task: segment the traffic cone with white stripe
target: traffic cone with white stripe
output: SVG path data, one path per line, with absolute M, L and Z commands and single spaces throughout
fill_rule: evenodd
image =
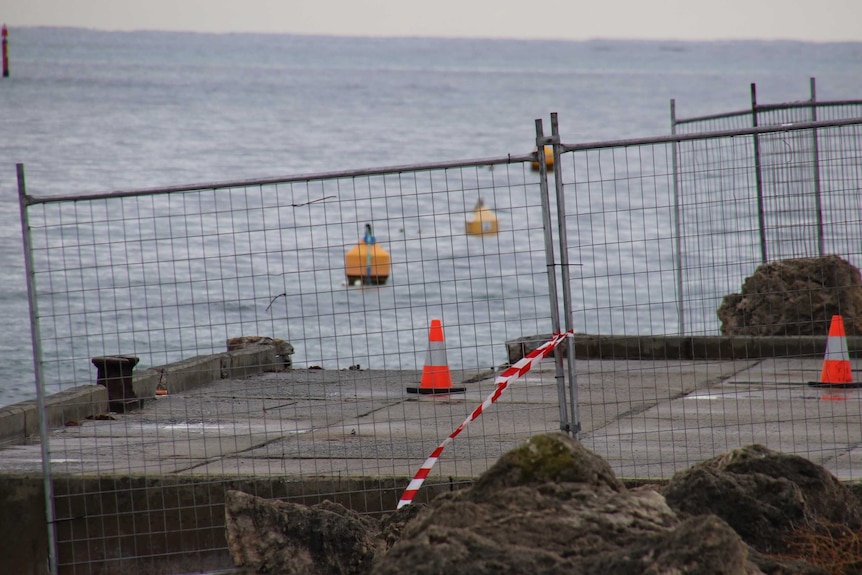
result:
M 825 356 L 819 382 L 809 382 L 809 385 L 817 387 L 842 388 L 860 387 L 853 382 L 850 361 L 842 315 L 833 315 L 826 344 Z
M 464 392 L 466 388 L 459 388 L 453 387 L 451 373 L 447 363 L 444 335 L 441 320 L 432 318 L 429 334 L 429 343 L 419 389 L 411 386 L 407 388 L 407 393 L 432 394 L 446 394 Z

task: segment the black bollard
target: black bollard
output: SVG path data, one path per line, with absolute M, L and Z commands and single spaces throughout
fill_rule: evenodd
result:
M 133 370 L 139 361 L 137 356 L 102 356 L 91 358 L 92 363 L 97 369 L 97 384 L 103 385 L 108 389 L 110 410 L 118 413 L 122 413 L 141 406 L 143 401 L 137 398 L 133 388 Z

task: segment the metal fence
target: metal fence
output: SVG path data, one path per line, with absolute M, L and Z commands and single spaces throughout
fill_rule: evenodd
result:
M 407 477 L 475 405 L 476 394 L 490 390 L 496 367 L 508 363 L 506 340 L 551 331 L 550 280 L 546 257 L 548 208 L 529 154 L 518 157 L 231 183 L 67 197 L 37 197 L 27 194 L 22 166 L 18 171 L 29 265 L 41 396 L 92 386 L 99 375 L 95 363 L 135 357 L 133 390 L 111 401 L 124 414 L 101 420 L 83 420 L 42 436 L 47 490 L 52 476 L 185 478 L 183 490 L 200 490 L 200 499 L 179 498 L 177 486 L 138 488 L 147 497 L 136 501 L 128 485 L 93 487 L 124 503 L 88 499 L 76 490 L 55 490 L 51 499 L 61 573 L 100 573 L 106 560 L 118 572 L 130 556 L 145 560 L 225 550 L 212 488 L 225 489 L 240 477 L 273 480 L 253 488 L 261 496 L 313 501 L 330 498 L 368 510 L 392 510 L 399 494 L 385 478 Z M 507 450 L 536 433 L 561 428 L 557 383 L 534 385 L 481 420 L 454 445 L 427 487 L 476 476 Z M 206 359 L 227 352 L 229 338 L 264 336 L 291 347 L 259 377 L 243 381 L 232 364 L 212 364 Z M 406 388 L 423 386 L 432 321 L 443 323 L 445 363 L 456 385 L 478 376 L 467 398 L 407 396 Z M 154 372 L 168 396 L 146 395 L 144 409 L 136 409 L 142 381 Z M 179 380 L 182 369 L 198 379 L 219 379 L 197 390 Z M 158 542 L 142 544 L 133 531 L 148 532 L 156 525 Z M 155 501 L 173 501 L 170 512 L 157 513 Z M 362 246 L 365 253 L 351 264 L 351 252 Z
M 686 145 L 675 148 L 674 181 L 677 201 L 710 195 L 718 202 L 750 202 L 730 220 L 745 238 L 734 249 L 741 252 L 758 250 L 761 263 L 794 257 L 821 256 L 828 253 L 848 253 L 859 236 L 853 225 L 846 225 L 846 217 L 852 218 L 854 199 L 851 193 L 856 167 L 854 157 L 844 158 L 846 142 L 836 140 L 836 134 L 811 130 L 763 132 L 753 131 L 750 139 L 716 140 L 710 145 Z M 862 116 L 862 100 L 817 101 L 815 79 L 811 77 L 809 101 L 765 104 L 758 103 L 756 85 L 751 83 L 751 109 L 687 118 L 677 118 L 675 101 L 671 100 L 671 134 L 715 133 L 765 126 L 789 126 L 821 120 L 843 120 Z M 699 230 L 702 210 L 696 205 L 693 213 L 688 214 L 685 207 L 677 204 L 679 219 L 679 259 L 685 251 L 707 257 L 698 264 L 705 271 L 712 265 L 724 277 L 725 271 L 727 246 L 723 247 L 716 258 L 709 256 L 712 251 L 684 245 L 688 238 L 696 238 L 698 234 L 686 233 L 685 228 Z M 710 329 L 710 322 L 696 312 L 688 319 L 682 306 L 679 320 L 679 333 L 697 333 Z M 680 277 L 678 287 L 681 301 L 689 299 L 683 293 L 688 286 L 696 298 L 701 277 L 690 287 Z M 747 255 L 739 262 L 747 267 Z M 686 266 L 677 262 L 678 270 Z
M 190 571 L 224 566 L 223 503 L 225 489 L 239 487 L 266 497 L 312 502 L 330 498 L 372 513 L 392 510 L 405 480 L 495 386 L 500 368 L 511 362 L 507 342 L 568 330 L 603 336 L 672 336 L 685 324 L 687 335 L 718 335 L 716 308 L 761 262 L 761 229 L 771 236 L 781 257 L 810 255 L 806 220 L 813 205 L 758 198 L 751 138 L 783 150 L 786 169 L 813 170 L 811 157 L 789 151 L 817 134 L 824 246 L 858 265 L 862 264 L 861 180 L 862 118 L 614 142 L 564 144 L 554 115 L 550 137 L 537 120 L 538 157 L 553 148 L 553 174 L 532 154 L 459 162 L 67 197 L 38 197 L 27 193 L 23 167 L 18 167 L 42 422 L 41 441 L 53 570 L 64 573 L 115 573 L 146 562 Z M 643 356 L 580 360 L 559 353 L 551 367 L 535 370 L 455 441 L 425 485 L 431 493 L 477 476 L 507 450 L 535 433 L 567 429 L 608 460 L 622 477 L 666 480 L 674 471 L 747 442 L 788 419 L 779 407 L 745 423 L 728 418 L 726 409 L 704 401 L 694 410 L 663 413 L 700 386 L 711 390 L 748 369 L 758 369 L 745 386 L 768 387 L 779 403 L 780 380 L 756 361 L 727 358 L 661 361 Z M 168 395 L 146 397 L 143 407 L 50 430 L 45 415 L 48 394 L 86 388 L 97 379 L 93 357 L 138 357 L 137 374 Z M 260 335 L 290 344 L 252 377 L 225 356 L 228 338 Z M 429 327 L 441 319 L 447 367 L 464 394 L 407 394 L 407 388 L 424 386 L 432 345 Z M 838 448 L 786 433 L 762 441 L 826 461 Z M 387 277 L 367 282 L 382 260 L 370 261 L 370 232 L 387 255 Z M 181 393 L 174 369 L 212 378 Z M 840 436 L 859 436 L 859 421 L 841 421 Z M 364 244 L 352 276 L 349 253 Z M 809 427 L 831 425 L 806 412 Z M 784 196 L 799 196 L 797 188 L 785 186 Z M 801 355 L 794 360 L 817 363 L 819 358 Z M 768 186 L 784 186 L 778 176 Z

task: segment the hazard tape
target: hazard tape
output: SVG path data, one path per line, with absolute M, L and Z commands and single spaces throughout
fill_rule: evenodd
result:
M 525 356 L 500 374 L 495 381 L 495 389 L 431 454 L 422 465 L 403 493 L 397 505 L 397 510 L 411 503 L 426 478 L 436 463 L 446 446 L 466 428 L 470 423 L 476 419 L 489 407 L 496 402 L 511 382 L 521 377 L 529 371 L 535 363 L 550 355 L 560 342 L 573 335 L 573 330 L 567 332 L 556 334 L 549 340 Z

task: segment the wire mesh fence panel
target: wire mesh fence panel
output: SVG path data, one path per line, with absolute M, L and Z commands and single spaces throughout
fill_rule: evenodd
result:
M 670 148 L 645 146 L 589 150 L 575 153 L 570 163 L 563 163 L 559 171 L 563 176 L 568 211 L 567 228 L 571 264 L 574 322 L 577 331 L 613 335 L 638 335 L 671 333 L 675 331 L 677 319 L 677 296 L 675 292 L 673 228 L 666 224 L 673 222 L 672 176 Z
M 223 491 L 240 483 L 264 497 L 309 501 L 331 499 L 375 513 L 394 509 L 401 484 L 431 453 L 493 389 L 497 367 L 509 363 L 507 341 L 549 332 L 552 326 L 539 176 L 526 162 L 507 159 L 485 163 L 328 175 L 275 182 L 226 184 L 168 191 L 130 192 L 73 198 L 29 198 L 27 209 L 46 392 L 92 389 L 97 380 L 110 390 L 113 413 L 72 421 L 49 435 L 53 474 L 93 477 L 86 493 L 58 488 L 55 495 L 61 573 L 103 572 L 106 563 L 118 572 L 130 556 L 138 561 L 174 559 L 176 565 L 199 569 L 224 557 Z M 556 382 L 537 373 L 525 378 L 449 447 L 427 484 L 429 493 L 477 476 L 505 452 L 534 434 L 561 428 Z M 434 338 L 433 320 L 441 320 L 440 339 Z
M 859 392 L 818 391 L 823 354 L 803 345 L 802 333 L 826 337 L 830 314 L 845 314 L 856 331 L 858 310 L 850 301 L 862 285 L 832 268 L 834 260 L 803 278 L 782 285 L 779 268 L 769 268 L 744 305 L 766 307 L 769 325 L 727 324 L 719 309 L 734 300 L 763 263 L 834 254 L 858 268 L 862 247 L 862 205 L 859 193 L 860 119 L 813 128 L 751 129 L 717 135 L 707 133 L 593 145 L 561 145 L 561 160 L 556 175 L 564 192 L 571 282 L 573 325 L 583 337 L 575 343 L 581 441 L 607 459 L 620 476 L 660 481 L 696 463 L 753 442 L 820 462 L 844 480 L 859 477 L 858 460 L 844 441 L 861 433 Z M 760 139 L 762 180 L 758 182 L 753 140 Z M 756 341 L 756 347 L 732 346 L 734 340 Z M 799 301 L 798 309 L 787 311 L 787 301 Z M 712 354 L 701 351 L 721 341 Z M 819 160 L 812 159 L 816 141 Z M 815 168 L 819 189 L 813 187 Z M 663 338 L 680 333 L 684 338 Z
M 678 186 L 679 270 L 681 288 L 680 301 L 684 314 L 681 332 L 694 335 L 716 335 L 719 327 L 716 312 L 724 295 L 738 291 L 744 279 L 762 262 L 763 231 L 759 218 L 760 213 L 751 142 L 751 137 L 741 137 L 681 142 L 678 146 Z
M 809 84 L 809 99 L 802 101 L 775 103 L 759 103 L 756 94 L 756 84 L 751 83 L 751 108 L 744 110 L 739 110 L 686 118 L 677 116 L 675 99 L 671 101 L 671 121 L 672 133 L 679 135 L 738 130 L 759 126 L 785 125 L 794 123 L 850 119 L 862 116 L 862 100 L 826 101 L 818 100 L 816 93 L 816 78 L 811 78 Z
M 394 510 L 408 478 L 467 420 L 481 414 L 440 456 L 415 501 L 464 485 L 488 469 L 503 453 L 537 433 L 565 429 L 608 460 L 620 477 L 657 480 L 752 441 L 826 465 L 841 479 L 859 477 L 855 446 L 862 431 L 861 397 L 807 386 L 819 375 L 823 353 L 791 337 L 791 320 L 779 315 L 770 336 L 753 338 L 725 329 L 719 310 L 763 263 L 833 253 L 856 267 L 862 265 L 861 119 L 785 126 L 556 147 L 556 196 L 546 198 L 531 156 L 48 199 L 22 195 L 39 384 L 49 399 L 40 416 L 49 425 L 41 445 L 32 442 L 3 451 L 3 470 L 42 471 L 54 487 L 49 514 L 60 573 L 187 572 L 226 568 L 225 494 L 230 489 L 304 504 L 330 500 L 374 515 Z M 475 410 L 501 389 L 499 380 L 558 326 L 557 289 L 561 287 L 576 336 L 568 340 L 569 382 L 558 360 L 519 374 L 491 409 Z M 764 293 L 769 304 L 814 292 L 804 287 Z M 823 327 L 826 307 L 805 303 L 811 326 Z M 561 253 L 549 258 L 554 236 L 568 240 Z M 577 427 L 570 428 L 565 409 L 570 402 Z M 827 285 L 827 296 L 853 285 Z M 569 269 L 557 277 L 563 253 Z

